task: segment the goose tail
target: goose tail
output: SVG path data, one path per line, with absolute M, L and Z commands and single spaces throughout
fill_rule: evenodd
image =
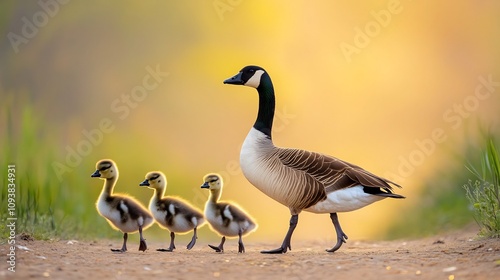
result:
M 368 187 L 364 187 L 363 190 L 366 193 L 373 195 L 384 197 L 388 197 L 392 198 L 403 199 L 407 197 L 397 194 L 393 193 L 389 188 L 378 188 Z

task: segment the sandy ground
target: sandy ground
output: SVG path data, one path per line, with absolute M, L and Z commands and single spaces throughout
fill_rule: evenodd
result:
M 116 248 L 121 246 L 120 240 L 76 241 L 34 241 L 18 240 L 17 256 L 15 273 L 8 271 L 6 261 L 1 262 L 0 278 L 11 279 L 29 279 L 40 278 L 63 279 L 151 279 L 159 277 L 167 279 L 370 279 L 500 279 L 500 239 L 475 240 L 475 231 L 467 230 L 429 238 L 414 240 L 382 241 L 349 241 L 338 251 L 332 254 L 324 251 L 325 245 L 312 241 L 292 241 L 292 251 L 279 255 L 260 255 L 259 250 L 276 248 L 278 244 L 258 243 L 246 243 L 246 253 L 238 255 L 236 239 L 227 240 L 224 253 L 215 253 L 207 246 L 207 242 L 200 240 L 191 251 L 186 250 L 183 243 L 179 240 L 176 252 L 158 252 L 154 249 L 167 245 L 158 243 L 148 243 L 149 249 L 145 252 L 137 252 L 138 244 L 129 239 L 129 251 L 123 254 L 110 252 L 110 248 Z M 7 245 L 3 244 L 0 252 L 5 261 L 8 252 Z

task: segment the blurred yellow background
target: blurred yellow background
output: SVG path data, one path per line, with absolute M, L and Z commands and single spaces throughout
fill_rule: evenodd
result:
M 262 194 L 248 183 L 239 169 L 239 149 L 257 114 L 257 95 L 254 89 L 224 85 L 222 81 L 238 72 L 243 66 L 252 64 L 264 67 L 273 79 L 277 97 L 274 139 L 276 145 L 307 149 L 335 156 L 361 166 L 374 173 L 391 178 L 405 187 L 395 192 L 408 196 L 406 200 L 385 200 L 357 211 L 338 215 L 344 230 L 351 239 L 377 238 L 403 209 L 416 204 L 426 178 L 437 171 L 445 172 L 452 155 L 469 141 L 475 141 L 479 124 L 498 132 L 500 100 L 500 1 L 312 1 L 247 1 L 243 0 L 167 1 L 2 1 L 0 8 L 3 38 L 0 47 L 0 93 L 7 99 L 27 95 L 23 101 L 11 101 L 18 106 L 27 99 L 34 104 L 36 117 L 43 121 L 42 129 L 51 133 L 59 148 L 57 160 L 52 163 L 53 175 L 63 181 L 77 169 L 88 173 L 89 179 L 71 188 L 88 190 L 91 200 L 85 207 L 91 212 L 103 182 L 90 178 L 97 160 L 110 157 L 117 162 L 121 174 L 115 191 L 131 193 L 147 204 L 152 191 L 137 187 L 149 170 L 162 170 L 168 177 L 167 194 L 182 196 L 202 208 L 208 193 L 200 188 L 204 174 L 219 171 L 225 178 L 223 198 L 237 202 L 256 218 L 260 228 L 248 238 L 255 240 L 268 239 L 280 241 L 288 228 L 289 210 Z M 335 235 L 329 216 L 303 213 L 293 238 L 316 239 L 332 243 Z

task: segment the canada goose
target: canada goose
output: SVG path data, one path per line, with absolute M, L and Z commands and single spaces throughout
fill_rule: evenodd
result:
M 217 174 L 209 174 L 204 177 L 204 182 L 201 188 L 205 188 L 210 190 L 210 194 L 205 206 L 205 216 L 212 229 L 222 235 L 221 242 L 219 246 L 208 245 L 217 252 L 224 252 L 223 244 L 224 245 L 226 236 L 230 237 L 237 236 L 239 237 L 238 245 L 238 253 L 244 253 L 245 249 L 241 238 L 257 229 L 257 225 L 249 215 L 242 209 L 233 203 L 225 202 L 219 202 L 222 191 L 223 182 L 221 176 Z
M 297 149 L 281 148 L 274 146 L 271 133 L 275 108 L 275 97 L 273 85 L 270 76 L 263 68 L 256 66 L 246 66 L 236 75 L 225 80 L 223 84 L 243 85 L 257 89 L 259 96 L 259 108 L 256 120 L 242 146 L 240 156 L 240 163 L 242 171 L 251 184 L 273 199 L 288 207 L 291 213 L 290 225 L 281 247 L 274 250 L 262 251 L 262 253 L 284 253 L 291 248 L 290 243 L 291 237 L 298 222 L 298 216 L 302 210 L 317 213 L 329 213 L 337 234 L 337 244 L 327 252 L 333 252 L 338 250 L 348 237 L 342 230 L 338 220 L 337 213 L 351 211 L 361 208 L 386 197 L 399 198 L 405 198 L 400 195 L 392 193 L 392 188 L 390 184 L 401 187 L 395 183 L 371 173 L 357 166 L 333 157 L 313 152 Z
M 139 250 L 144 251 L 148 248 L 141 232 L 153 224 L 153 217 L 143 205 L 132 197 L 124 194 L 113 194 L 113 189 L 118 179 L 119 173 L 116 165 L 111 159 L 104 159 L 97 162 L 96 167 L 96 171 L 90 176 L 105 179 L 102 191 L 96 203 L 98 213 L 105 218 L 112 227 L 123 232 L 123 245 L 121 249 L 110 249 L 114 252 L 127 252 L 126 244 L 129 233 L 133 233 L 139 230 L 140 238 L 140 243 Z
M 194 230 L 194 233 L 191 241 L 187 246 L 188 251 L 195 245 L 197 237 L 197 228 L 203 226 L 205 222 L 202 212 L 191 205 L 187 202 L 178 197 L 164 196 L 166 189 L 167 181 L 165 175 L 161 172 L 156 171 L 147 173 L 144 181 L 139 186 L 144 186 L 155 190 L 155 191 L 150 201 L 149 208 L 154 218 L 160 226 L 169 230 L 171 239 L 170 245 L 168 249 L 157 249 L 157 251 L 163 251 L 172 252 L 175 248 L 174 241 L 175 237 L 175 233 L 183 233 Z

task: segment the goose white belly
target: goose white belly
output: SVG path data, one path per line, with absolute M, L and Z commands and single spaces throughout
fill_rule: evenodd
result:
M 320 202 L 308 208 L 303 210 L 306 211 L 316 213 L 324 213 L 347 212 L 359 209 L 377 201 L 382 200 L 384 197 L 368 194 L 363 191 L 363 186 L 359 185 L 353 187 L 340 190 L 332 192 L 327 195 L 327 199 Z

